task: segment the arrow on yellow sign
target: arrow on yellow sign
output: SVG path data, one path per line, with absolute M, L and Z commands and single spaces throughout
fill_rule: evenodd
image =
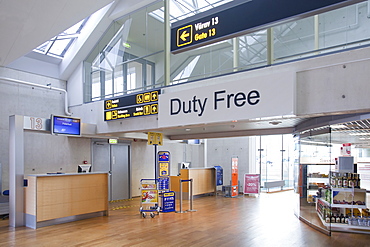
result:
M 183 39 L 181 40 L 185 42 L 187 37 L 191 36 L 190 35 L 190 33 L 187 33 L 186 29 L 185 31 L 183 31 L 181 35 L 180 34 L 180 38 Z

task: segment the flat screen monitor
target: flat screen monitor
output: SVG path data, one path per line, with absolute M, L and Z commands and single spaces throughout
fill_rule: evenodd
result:
M 52 115 L 51 120 L 51 130 L 52 134 L 58 135 L 75 136 L 80 136 L 81 134 L 81 119 L 77 118 L 62 116 L 60 116 Z
M 91 164 L 80 164 L 82 165 L 78 165 L 78 173 L 87 173 L 91 172 Z

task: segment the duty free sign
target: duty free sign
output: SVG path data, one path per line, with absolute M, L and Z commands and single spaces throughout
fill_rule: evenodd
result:
M 158 116 L 159 127 L 166 127 L 184 125 L 221 122 L 240 120 L 246 120 L 264 117 L 268 117 L 290 115 L 294 115 L 295 100 L 295 74 L 291 72 L 287 73 L 280 73 L 273 76 L 263 76 L 254 78 L 242 79 L 225 83 L 186 90 L 173 93 L 164 93 L 160 95 L 159 100 L 159 118 Z

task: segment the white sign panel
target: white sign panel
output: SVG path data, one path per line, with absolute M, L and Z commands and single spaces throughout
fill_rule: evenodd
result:
M 27 130 L 46 131 L 50 131 L 50 119 L 35 117 L 24 116 L 24 126 L 23 128 Z
M 287 115 L 293 115 L 295 103 L 295 73 L 290 72 L 258 77 L 254 78 L 242 79 L 236 81 L 186 90 L 173 93 L 164 93 L 159 96 L 159 118 L 158 116 L 159 127 L 165 127 L 209 123 L 251 119 Z

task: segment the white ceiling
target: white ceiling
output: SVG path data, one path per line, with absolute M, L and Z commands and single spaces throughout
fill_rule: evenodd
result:
M 80 0 L 76 1 L 72 0 L 0 0 L 0 31 L 1 35 L 0 44 L 0 66 L 6 66 L 18 58 L 27 54 L 36 47 L 80 21 L 113 1 L 111 0 Z

